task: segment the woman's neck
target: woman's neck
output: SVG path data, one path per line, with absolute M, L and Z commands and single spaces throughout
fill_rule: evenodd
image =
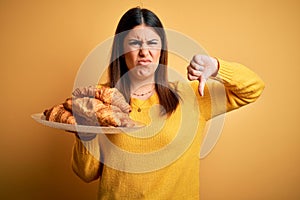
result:
M 132 97 L 144 100 L 149 98 L 154 93 L 155 89 L 155 83 L 154 78 L 142 80 L 131 80 L 131 95 Z

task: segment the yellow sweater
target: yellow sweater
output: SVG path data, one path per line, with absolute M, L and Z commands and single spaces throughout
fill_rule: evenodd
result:
M 200 161 L 199 157 L 201 144 L 204 136 L 203 130 L 207 121 L 215 116 L 238 108 L 254 101 L 259 97 L 264 88 L 264 83 L 257 75 L 242 65 L 219 60 L 220 67 L 217 77 L 207 83 L 204 96 L 200 97 L 198 93 L 198 81 L 175 83 L 181 97 L 180 104 L 174 113 L 168 117 L 161 117 L 158 96 L 155 94 L 145 101 L 131 98 L 131 105 L 133 109 L 129 116 L 133 119 L 148 124 L 145 128 L 134 132 L 119 134 L 104 135 L 98 134 L 96 138 L 90 141 L 82 141 L 76 139 L 73 150 L 72 165 L 74 171 L 79 177 L 88 182 L 99 179 L 99 199 L 145 199 L 166 200 L 199 199 L 199 167 Z M 142 112 L 136 111 L 139 106 Z

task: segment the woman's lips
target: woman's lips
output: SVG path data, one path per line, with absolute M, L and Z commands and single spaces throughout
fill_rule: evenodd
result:
M 146 59 L 141 59 L 143 60 L 138 60 L 138 64 L 141 65 L 148 65 L 153 61 Z

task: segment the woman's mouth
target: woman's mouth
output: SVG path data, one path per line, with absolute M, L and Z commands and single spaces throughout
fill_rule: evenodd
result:
M 138 60 L 138 65 L 144 65 L 142 66 L 149 65 L 152 61 L 150 59 L 140 59 L 142 60 Z

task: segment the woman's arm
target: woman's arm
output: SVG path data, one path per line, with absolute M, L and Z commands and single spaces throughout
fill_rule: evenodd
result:
M 265 85 L 261 78 L 256 74 L 248 68 L 241 64 L 232 62 L 228 62 L 218 59 L 219 67 L 218 75 L 215 78 L 224 84 L 227 98 L 227 109 L 232 110 L 253 102 L 255 102 L 262 93 L 264 89 Z
M 197 61 L 201 60 L 202 63 L 195 65 L 193 62 L 188 68 L 188 76 L 193 78 L 199 81 L 192 84 L 195 90 L 198 89 L 199 93 L 197 98 L 200 103 L 200 109 L 205 118 L 209 119 L 215 116 L 238 108 L 253 102 L 260 96 L 265 86 L 263 81 L 252 71 L 246 67 L 238 63 L 224 61 L 224 60 L 212 58 L 201 54 Z M 206 85 L 201 93 L 201 91 L 203 80 Z M 203 62 L 206 60 L 210 60 L 210 62 Z M 209 76 L 213 80 L 208 80 Z M 204 60 L 202 56 L 204 56 Z
M 86 182 L 90 182 L 99 178 L 100 176 L 100 149 L 98 141 L 98 137 L 97 136 L 93 139 L 88 141 L 83 141 L 79 139 L 81 138 L 76 137 L 75 143 L 73 147 L 72 160 L 72 168 L 75 173 L 84 181 Z

